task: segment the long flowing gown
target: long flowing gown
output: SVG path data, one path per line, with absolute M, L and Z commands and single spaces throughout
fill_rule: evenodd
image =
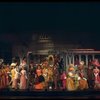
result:
M 80 77 L 79 84 L 79 89 L 81 90 L 88 89 L 88 84 L 87 80 L 84 76 L 84 71 L 83 70 L 79 70 L 79 73 L 78 73 Z
M 21 70 L 20 83 L 20 89 L 27 89 L 27 79 L 26 70 Z
M 98 68 L 95 68 L 93 71 L 95 78 L 94 84 L 94 88 L 99 89 L 100 89 L 100 78 L 99 74 L 100 72 Z
M 15 68 L 11 70 L 12 76 L 12 88 L 17 89 L 18 87 L 18 83 L 17 85 L 18 81 L 17 83 L 18 77 L 18 73 L 16 69 L 17 68 Z
M 66 82 L 67 80 L 66 85 L 66 87 L 68 91 L 72 91 L 75 90 L 74 76 L 75 75 L 71 72 L 68 72 L 68 76 Z
M 61 88 L 66 89 L 66 81 L 67 83 L 66 79 L 67 77 L 65 72 L 63 72 L 61 76 L 62 83 L 63 87 Z
M 14 67 L 11 71 L 11 76 L 12 80 L 11 78 L 12 82 L 12 88 L 16 87 L 15 86 L 15 82 L 14 80 L 15 74 L 15 72 Z

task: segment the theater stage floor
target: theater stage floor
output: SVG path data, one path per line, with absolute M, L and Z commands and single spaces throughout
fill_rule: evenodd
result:
M 100 90 L 91 90 L 77 91 L 43 91 L 37 90 L 39 91 L 33 90 L 35 91 L 30 91 L 28 90 L 24 91 L 16 90 L 18 91 L 10 90 L 0 90 L 0 99 L 34 99 L 32 98 L 37 99 L 100 99 Z

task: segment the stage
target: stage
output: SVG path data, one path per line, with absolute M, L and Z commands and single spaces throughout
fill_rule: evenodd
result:
M 17 91 L 13 90 L 0 90 L 0 99 L 34 99 L 32 98 L 37 99 L 91 99 L 89 98 L 96 99 L 100 99 L 100 90 L 91 90 L 77 91 L 56 91 L 58 90 L 54 91 L 55 90 L 51 91 L 37 90 L 32 91 L 26 90 L 27 91 L 15 90 Z

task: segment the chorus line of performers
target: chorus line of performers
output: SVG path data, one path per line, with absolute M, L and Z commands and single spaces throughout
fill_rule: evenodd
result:
M 66 67 L 69 68 L 66 70 L 63 63 L 63 59 L 62 58 L 58 59 L 53 57 L 54 56 L 50 56 L 49 59 L 45 59 L 45 60 L 38 64 L 34 64 L 34 62 L 30 62 L 28 66 L 27 61 L 25 57 L 19 65 L 17 62 L 13 62 L 9 65 L 0 64 L 0 89 L 9 88 L 16 89 L 20 89 L 24 90 L 28 89 L 35 90 L 65 90 L 72 91 L 79 90 L 83 90 L 91 88 L 96 89 L 100 89 L 100 68 L 99 70 L 100 65 L 98 61 L 98 59 L 94 59 L 88 66 L 86 69 L 84 62 L 85 61 L 81 61 L 76 65 L 72 64 L 68 64 L 70 65 Z

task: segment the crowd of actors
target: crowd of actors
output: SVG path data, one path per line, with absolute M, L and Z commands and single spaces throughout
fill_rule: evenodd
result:
M 10 88 L 13 89 L 19 89 L 24 90 L 28 89 L 33 90 L 66 90 L 70 91 L 79 90 L 84 90 L 92 88 L 93 89 L 100 89 L 100 65 L 98 59 L 93 59 L 95 60 L 90 61 L 87 67 L 85 66 L 85 62 L 83 61 L 78 62 L 74 64 L 69 64 L 68 66 L 64 66 L 64 63 L 63 58 L 58 57 L 58 56 L 51 55 L 47 58 L 41 61 L 41 63 L 34 63 L 33 61 L 27 62 L 27 60 L 25 56 L 19 64 L 16 60 L 11 63 L 9 66 L 9 64 L 5 65 L 2 61 L 0 64 L 0 89 Z

